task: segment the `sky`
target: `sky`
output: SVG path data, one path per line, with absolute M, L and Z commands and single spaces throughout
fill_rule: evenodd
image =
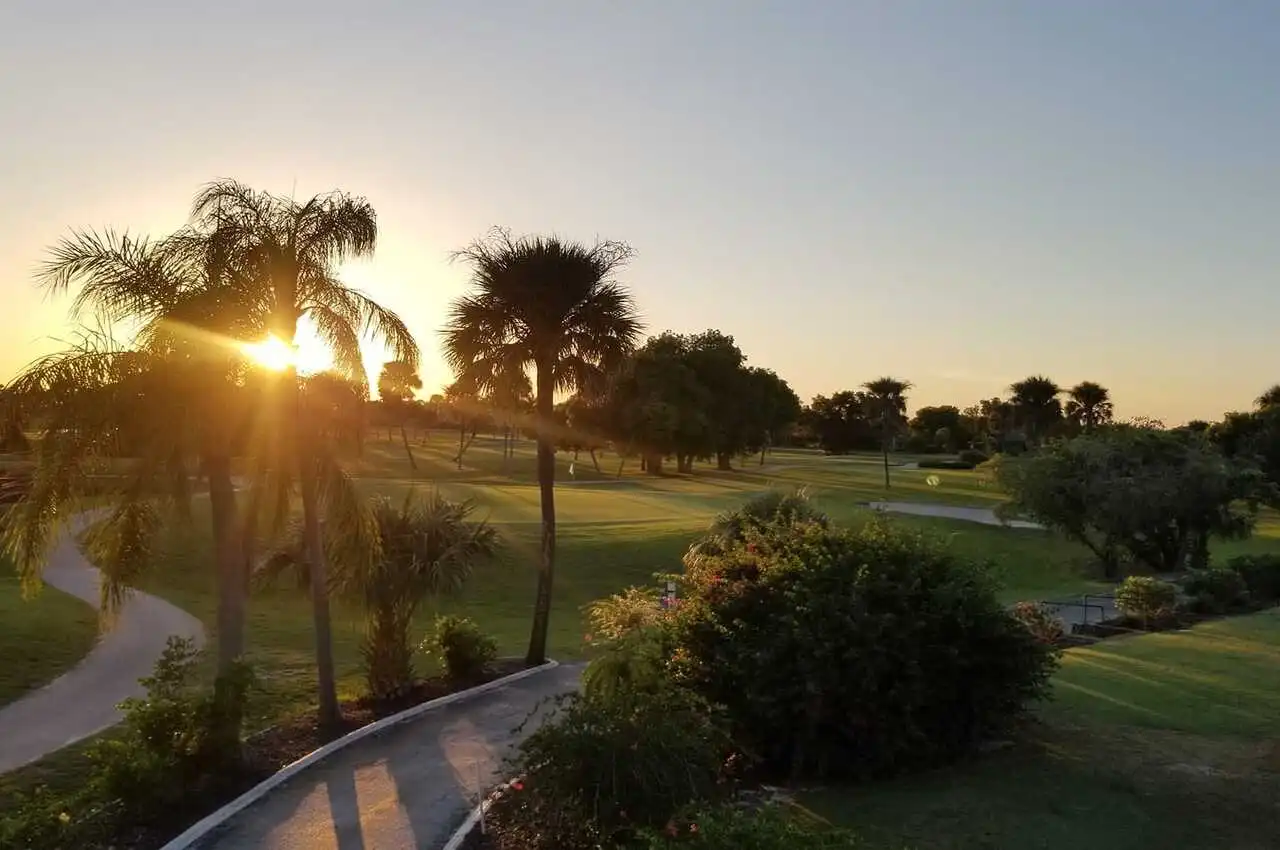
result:
M 402 314 L 423 345 L 426 394 L 449 382 L 437 338 L 450 300 L 467 290 L 467 271 L 448 256 L 495 225 L 582 240 L 623 239 L 637 251 L 625 274 L 650 332 L 719 329 L 734 336 L 752 364 L 775 369 L 807 400 L 889 374 L 913 381 L 912 404 L 971 404 L 1030 374 L 1046 374 L 1063 386 L 1090 379 L 1110 387 L 1120 416 L 1157 416 L 1170 424 L 1244 408 L 1280 375 L 1280 96 L 1280 5 L 1268 0 L 1007 2 L 664 0 L 490 0 L 482 3 L 256 0 L 2 0 L 0 29 L 0 380 L 69 334 L 66 299 L 50 301 L 33 283 L 33 268 L 70 228 L 111 227 L 159 236 L 181 225 L 199 186 L 222 176 L 299 198 L 336 187 L 368 198 L 379 213 L 377 257 L 343 267 L 342 277 Z

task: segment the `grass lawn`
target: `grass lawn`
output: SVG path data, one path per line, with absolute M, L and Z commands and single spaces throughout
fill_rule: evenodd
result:
M 28 691 L 44 685 L 75 665 L 89 652 L 97 639 L 97 615 L 93 608 L 80 600 L 47 586 L 33 599 L 23 600 L 17 577 L 8 563 L 0 560 L 0 695 L 0 706 L 9 703 Z
M 862 788 L 819 791 L 807 795 L 804 802 L 824 817 L 856 828 L 885 847 L 915 847 L 924 850 L 1003 848 L 1119 850 L 1159 847 L 1198 848 L 1274 848 L 1280 826 L 1280 609 L 1208 623 L 1187 631 L 1116 639 L 1066 653 L 1055 683 L 1056 699 L 1041 711 L 1042 724 L 1031 741 L 962 766 Z

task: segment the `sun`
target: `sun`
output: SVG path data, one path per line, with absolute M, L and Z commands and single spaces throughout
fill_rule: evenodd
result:
M 299 343 L 296 347 L 275 336 L 270 336 L 259 342 L 242 344 L 241 350 L 259 366 L 274 371 L 283 371 L 295 365 L 300 374 L 314 374 L 333 367 L 332 355 L 319 339 L 300 335 Z

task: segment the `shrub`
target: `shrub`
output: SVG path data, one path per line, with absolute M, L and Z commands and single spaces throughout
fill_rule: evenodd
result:
M 919 461 L 917 465 L 919 469 L 962 470 L 973 470 L 977 464 L 973 462 L 961 459 L 950 459 L 926 458 Z
M 1013 615 L 1039 642 L 1056 645 L 1064 636 L 1063 620 L 1044 603 L 1025 601 L 1016 604 L 1011 611 Z
M 152 675 L 141 680 L 146 696 L 124 700 L 121 734 L 97 743 L 90 752 L 96 771 L 93 781 L 105 799 L 117 800 L 127 814 L 144 820 L 172 815 L 183 810 L 183 803 L 200 797 L 205 791 L 217 789 L 239 774 L 241 750 L 238 730 L 253 680 L 251 669 L 241 663 L 222 676 L 215 688 L 197 687 L 200 657 L 191 640 L 171 637 Z
M 686 575 L 684 595 L 671 625 L 676 672 L 708 700 L 726 707 L 738 739 L 770 768 L 795 775 L 877 775 L 948 760 L 1015 720 L 1028 700 L 1043 696 L 1057 653 L 1037 639 L 999 603 L 989 572 L 918 535 L 878 518 L 854 531 L 835 531 L 814 523 L 777 524 L 756 529 L 719 556 L 703 558 L 696 573 Z
M 1198 613 L 1217 614 L 1226 613 L 1248 602 L 1248 592 L 1245 581 L 1239 573 L 1229 569 L 1216 568 L 1189 571 L 1183 586 L 1183 591 L 1188 598 L 1190 608 Z
M 989 457 L 985 452 L 975 449 L 964 449 L 957 454 L 959 460 L 970 464 L 975 467 L 988 461 Z
M 637 850 L 664 850 L 675 847 L 701 848 L 705 850 L 793 850 L 800 847 L 809 850 L 857 850 L 870 847 L 850 832 L 821 825 L 777 805 L 754 809 L 731 805 L 723 805 L 708 809 L 692 811 L 674 819 L 661 829 L 645 831 L 634 845 Z
M 1175 610 L 1177 598 L 1177 589 L 1173 584 L 1148 576 L 1130 576 L 1119 585 L 1115 594 L 1116 607 L 1125 615 L 1140 619 L 1145 627 L 1153 619 L 1158 619 L 1172 614 Z
M 1227 561 L 1227 568 L 1239 574 L 1243 579 L 1250 594 L 1255 601 L 1262 603 L 1280 601 L 1280 555 L 1272 554 L 1238 556 Z
M 523 850 L 584 850 L 624 843 L 639 829 L 662 827 L 685 805 L 714 797 L 721 786 L 732 749 L 721 719 L 707 703 L 685 689 L 669 685 L 652 689 L 621 688 L 601 695 L 591 691 L 561 697 L 554 715 L 524 740 L 507 769 L 522 780 L 494 807 L 493 818 L 499 825 L 499 847 Z
M 587 605 L 587 618 L 591 632 L 589 637 L 594 640 L 610 641 L 618 639 L 627 634 L 654 624 L 665 615 L 657 591 L 651 588 L 630 587 L 623 591 Z
M 438 656 L 443 663 L 447 677 L 455 681 L 471 681 L 479 678 L 497 657 L 496 641 L 482 632 L 472 620 L 451 615 L 436 617 L 432 632 L 422 644 L 422 648 L 430 654 Z

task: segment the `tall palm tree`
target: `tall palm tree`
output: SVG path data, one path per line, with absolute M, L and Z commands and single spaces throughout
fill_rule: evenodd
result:
M 886 376 L 862 384 L 872 402 L 874 418 L 878 420 L 882 446 L 885 488 L 890 489 L 889 452 L 895 435 L 900 432 L 906 421 L 906 393 L 913 385 L 908 381 Z
M 393 359 L 417 366 L 419 349 L 401 318 L 335 277 L 334 266 L 349 258 L 371 255 L 376 245 L 376 213 L 366 200 L 336 191 L 301 201 L 258 191 L 232 180 L 220 180 L 205 186 L 193 201 L 191 244 L 203 252 L 212 241 L 237 258 L 250 277 L 252 288 L 269 307 L 266 324 L 271 334 L 295 350 L 299 323 L 305 316 L 333 353 L 336 370 L 367 384 L 359 343 L 362 332 L 385 344 Z M 277 487 L 287 487 L 295 476 L 300 491 L 311 583 L 321 724 L 332 727 L 339 719 L 333 659 L 322 511 L 336 534 L 356 531 L 363 539 L 376 540 L 370 516 L 325 444 L 306 425 L 295 365 L 287 367 L 270 398 Z
M 1069 389 L 1069 397 L 1064 407 L 1064 413 L 1067 419 L 1086 432 L 1112 421 L 1113 415 L 1113 408 L 1108 389 L 1094 382 L 1084 381 Z
M 1254 403 L 1259 410 L 1264 410 L 1273 407 L 1280 406 L 1280 383 L 1272 386 L 1258 396 Z
M 217 618 L 219 671 L 225 673 L 244 652 L 245 593 L 231 465 L 234 444 L 250 410 L 240 385 L 246 366 L 242 352 L 226 336 L 261 334 L 261 311 L 244 284 L 243 269 L 212 239 L 202 252 L 179 251 L 176 239 L 152 241 L 123 234 L 80 231 L 57 244 L 37 280 L 55 296 L 78 288 L 70 309 L 74 318 L 90 318 L 103 328 L 126 321 L 138 327 L 132 345 L 122 345 L 105 331 L 85 331 L 65 350 L 31 363 L 12 385 L 15 394 L 41 411 L 43 424 L 35 482 L 27 498 L 8 519 L 7 546 L 26 576 L 38 570 L 61 517 L 65 520 L 88 488 L 86 474 L 99 455 L 124 452 L 132 458 L 131 474 L 97 479 L 93 487 L 110 489 L 114 512 L 97 530 L 119 543 L 118 551 L 97 551 L 105 571 L 104 601 L 109 606 L 121 598 L 125 583 L 144 566 L 152 527 L 140 520 L 151 511 L 157 476 L 163 469 L 162 493 L 184 510 L 189 490 L 187 463 L 192 460 L 209 485 L 219 600 Z M 127 432 L 129 446 L 121 446 L 121 435 Z
M 377 385 L 380 399 L 384 407 L 388 409 L 398 421 L 403 445 L 412 469 L 416 472 L 418 468 L 408 440 L 405 424 L 410 412 L 414 393 L 422 388 L 423 383 L 416 367 L 411 364 L 393 360 L 385 363 L 378 377 Z
M 545 661 L 553 578 L 556 535 L 554 493 L 555 466 L 554 395 L 581 387 L 598 386 L 602 374 L 615 368 L 633 347 L 641 328 L 630 293 L 612 278 L 631 256 L 631 248 L 619 242 L 599 242 L 591 247 L 544 236 L 513 237 L 508 230 L 496 230 L 454 255 L 472 268 L 473 292 L 454 301 L 445 330 L 444 356 L 462 380 L 484 392 L 492 392 L 506 376 L 534 370 L 538 481 L 540 490 L 542 535 L 534 616 L 527 658 L 531 665 Z
M 1019 424 L 1024 430 L 1029 444 L 1038 444 L 1049 431 L 1063 419 L 1062 403 L 1058 397 L 1063 391 L 1055 382 L 1044 376 L 1036 375 L 1010 385 L 1011 396 L 1010 401 Z

